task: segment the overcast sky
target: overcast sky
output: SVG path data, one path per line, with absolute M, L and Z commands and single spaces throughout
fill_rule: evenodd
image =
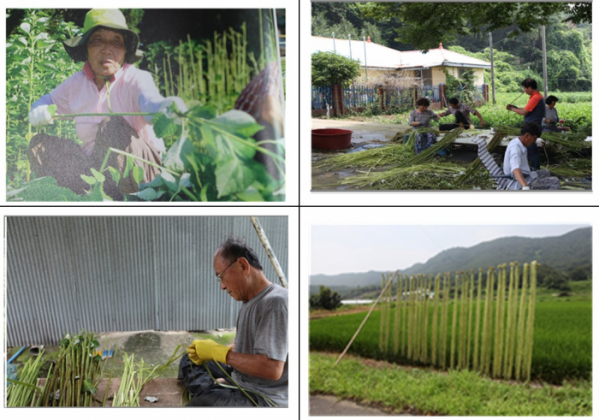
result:
M 576 229 L 590 225 L 462 225 L 447 226 L 421 225 L 389 225 L 369 226 L 345 225 L 322 226 L 312 226 L 311 239 L 311 274 L 336 274 L 353 272 L 388 271 L 407 268 L 416 263 L 424 263 L 443 250 L 455 247 L 470 247 L 480 243 L 507 236 L 536 237 L 559 236 Z

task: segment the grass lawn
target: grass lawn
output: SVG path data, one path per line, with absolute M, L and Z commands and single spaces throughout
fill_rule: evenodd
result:
M 523 384 L 488 379 L 470 371 L 457 371 L 443 372 L 427 369 L 402 367 L 394 364 L 347 356 L 334 368 L 337 355 L 312 352 L 310 356 L 310 392 L 331 394 L 341 398 L 354 400 L 362 404 L 376 406 L 390 413 L 412 412 L 416 414 L 449 415 L 508 416 L 540 415 L 544 416 L 565 415 L 592 415 L 592 389 L 590 381 L 577 381 L 558 387 L 549 385 Z

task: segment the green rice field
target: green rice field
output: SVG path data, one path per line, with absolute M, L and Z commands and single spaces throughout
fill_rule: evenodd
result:
M 566 380 L 579 379 L 590 380 L 592 372 L 592 303 L 590 298 L 584 300 L 564 298 L 547 299 L 542 293 L 536 304 L 532 372 L 532 379 L 558 384 Z M 340 353 L 345 347 L 365 317 L 366 313 L 352 314 L 318 319 L 310 322 L 310 349 Z M 380 325 L 380 311 L 375 310 L 349 350 L 349 354 L 375 359 L 408 364 L 392 351 L 383 352 L 379 349 Z

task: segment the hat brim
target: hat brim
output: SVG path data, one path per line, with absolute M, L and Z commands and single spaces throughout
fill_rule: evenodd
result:
M 93 28 L 86 33 L 64 41 L 63 44 L 66 51 L 73 60 L 77 62 L 83 62 L 87 60 L 87 41 L 91 35 L 95 30 L 103 27 L 106 28 L 121 31 L 125 34 L 126 54 L 125 61 L 130 64 L 132 64 L 140 60 L 143 56 L 143 52 L 138 49 L 139 43 L 139 38 L 136 33 L 128 29 L 123 28 L 119 26 L 101 25 Z

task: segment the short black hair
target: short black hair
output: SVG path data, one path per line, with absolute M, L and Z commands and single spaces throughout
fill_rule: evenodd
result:
M 537 88 L 537 83 L 534 79 L 530 78 L 528 78 L 523 81 L 522 82 L 522 86 L 526 88 L 532 88 L 536 90 Z
M 421 98 L 417 100 L 416 105 L 419 106 L 426 106 L 426 107 L 430 106 L 430 101 L 428 99 L 424 98 Z
M 541 136 L 541 128 L 535 123 L 525 123 L 521 130 L 520 134 L 523 135 L 527 133 L 537 137 Z
M 219 253 L 222 258 L 229 263 L 230 263 L 242 257 L 246 259 L 251 266 L 259 270 L 263 270 L 263 269 L 254 250 L 247 245 L 243 240 L 233 237 L 228 237 L 226 241 L 219 246 Z
M 555 96 L 551 95 L 547 97 L 545 101 L 547 105 L 550 105 L 560 100 Z
M 451 104 L 458 105 L 459 103 L 459 99 L 455 97 L 454 97 L 449 100 L 450 105 Z

